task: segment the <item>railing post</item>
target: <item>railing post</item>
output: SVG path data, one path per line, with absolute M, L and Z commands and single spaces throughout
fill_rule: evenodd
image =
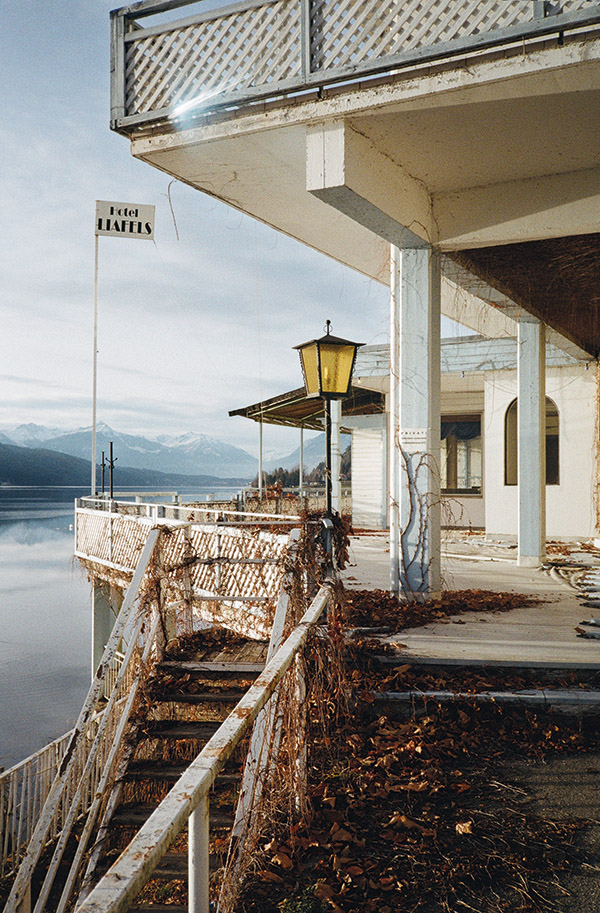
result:
M 184 568 L 183 580 L 186 605 L 184 613 L 184 630 L 186 634 L 193 634 L 193 591 L 191 576 L 189 566 L 186 564 Z M 183 535 L 185 543 L 184 554 L 184 560 L 191 557 L 193 553 L 193 548 L 191 538 L 191 524 L 186 524 L 183 528 Z
M 119 119 L 126 115 L 125 76 L 125 19 L 118 9 L 111 12 L 111 82 L 110 86 L 111 106 L 111 120 L 113 124 Z
M 305 82 L 311 72 L 311 17 L 310 13 L 311 5 L 311 0 L 301 0 L 301 45 L 302 49 L 301 66 L 302 77 Z
M 188 909 L 189 913 L 209 913 L 210 904 L 209 897 L 209 795 L 205 793 L 199 804 L 189 817 L 188 830 Z
M 548 0 L 533 0 L 534 14 L 534 19 L 542 19 L 550 16 L 559 15 L 562 11 L 562 3 L 557 1 L 554 5 Z

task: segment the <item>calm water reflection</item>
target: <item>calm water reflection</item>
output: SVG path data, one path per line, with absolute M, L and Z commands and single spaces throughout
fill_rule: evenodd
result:
M 90 683 L 90 634 L 91 628 L 90 585 L 84 572 L 73 558 L 73 500 L 88 493 L 81 489 L 13 489 L 0 487 L 0 767 L 8 768 L 73 727 Z M 188 493 L 189 498 L 205 498 L 207 489 Z M 230 496 L 231 489 L 216 492 L 217 496 Z
M 8 767 L 69 729 L 76 719 L 90 681 L 90 587 L 85 575 L 73 560 L 73 534 L 69 527 L 73 521 L 73 498 L 82 492 L 75 489 L 0 489 L 0 766 Z

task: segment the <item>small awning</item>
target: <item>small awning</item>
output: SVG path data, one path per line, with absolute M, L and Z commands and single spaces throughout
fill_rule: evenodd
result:
M 230 411 L 229 416 L 239 415 L 258 422 L 293 427 L 302 427 L 322 432 L 324 425 L 323 401 L 318 398 L 307 398 L 305 388 L 302 387 L 258 403 Z M 342 416 L 341 431 L 347 431 L 343 424 L 343 417 L 381 413 L 385 412 L 385 394 L 374 391 L 352 387 L 350 393 L 342 402 Z

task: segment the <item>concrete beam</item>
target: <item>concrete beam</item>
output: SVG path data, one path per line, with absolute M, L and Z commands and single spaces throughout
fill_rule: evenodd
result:
M 439 229 L 439 245 L 442 250 L 456 250 L 561 237 L 577 234 L 600 232 L 600 168 L 538 177 L 434 195 L 433 200 L 434 219 Z
M 432 217 L 431 200 L 424 185 L 410 176 L 397 164 L 377 150 L 371 141 L 343 119 L 308 127 L 306 137 L 306 187 L 311 194 L 346 215 L 378 236 L 403 249 L 427 247 L 429 243 L 435 243 L 437 233 Z

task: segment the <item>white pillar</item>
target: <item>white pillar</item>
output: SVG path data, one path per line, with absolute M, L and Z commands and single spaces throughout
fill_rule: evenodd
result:
M 522 566 L 540 566 L 545 555 L 546 527 L 545 431 L 545 327 L 538 320 L 519 321 L 518 339 L 518 564 Z
M 399 376 L 400 352 L 400 250 L 394 245 L 390 245 L 390 387 L 388 402 L 388 440 L 389 516 L 390 538 L 390 593 L 398 595 L 400 591 L 400 489 L 399 485 L 400 473 L 400 453 L 398 448 L 399 420 Z
M 299 493 L 300 509 L 302 509 L 302 501 L 304 493 L 304 484 L 303 480 L 304 470 L 304 427 L 302 423 L 300 426 L 300 445 L 299 468 Z
M 341 483 L 340 479 L 341 469 L 341 439 L 340 434 L 341 412 L 341 400 L 331 400 L 331 462 L 332 484 L 332 508 L 334 512 L 341 513 Z
M 398 385 L 391 380 L 390 449 L 390 526 L 397 522 L 398 529 L 391 531 L 391 542 L 399 541 L 390 552 L 392 588 L 397 578 L 400 589 L 407 597 L 435 595 L 440 589 L 440 478 L 439 471 L 440 449 L 440 293 L 441 279 L 439 255 L 429 247 L 392 250 L 393 279 L 392 284 L 391 350 L 393 354 L 392 373 L 397 370 Z
M 94 678 L 97 668 L 102 658 L 106 644 L 112 631 L 120 606 L 120 600 L 116 591 L 109 584 L 94 581 L 92 586 L 92 679 Z
M 258 479 L 258 492 L 259 500 L 262 501 L 263 489 L 263 424 L 262 419 L 259 422 L 259 456 Z

